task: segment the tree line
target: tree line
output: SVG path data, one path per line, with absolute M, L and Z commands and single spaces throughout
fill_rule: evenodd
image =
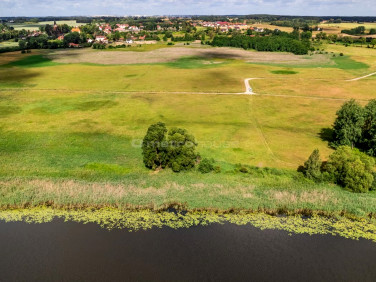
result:
M 293 37 L 293 35 L 289 36 L 283 36 L 274 34 L 270 36 L 258 36 L 252 37 L 245 35 L 237 35 L 232 37 L 222 36 L 215 36 L 211 44 L 212 46 L 223 47 L 225 46 L 232 47 L 242 48 L 246 50 L 249 49 L 253 49 L 259 51 L 282 52 L 290 52 L 299 55 L 307 54 L 309 50 L 313 50 L 311 44 L 309 40 L 300 40 Z

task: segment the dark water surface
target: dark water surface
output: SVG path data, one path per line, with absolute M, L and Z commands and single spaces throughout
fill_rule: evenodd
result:
M 284 231 L 269 230 L 263 231 L 249 225 L 241 226 L 230 224 L 215 224 L 205 227 L 194 227 L 187 229 L 156 228 L 146 231 L 129 232 L 125 230 L 117 230 L 107 231 L 94 224 L 66 223 L 56 220 L 51 223 L 35 224 L 0 222 L 0 281 L 191 281 L 376 281 L 376 243 L 364 240 L 356 241 L 328 235 L 289 235 Z

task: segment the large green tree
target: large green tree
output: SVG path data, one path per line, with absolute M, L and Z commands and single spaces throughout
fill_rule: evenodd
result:
M 166 149 L 167 151 L 166 137 L 167 129 L 164 123 L 158 122 L 159 123 L 153 124 L 149 127 L 145 136 L 142 143 L 142 147 L 143 161 L 146 167 L 152 169 L 156 169 L 159 167 L 165 167 L 167 162 L 166 159 Z
M 344 145 L 351 146 L 352 148 L 361 141 L 362 132 L 362 128 L 364 124 L 364 111 L 362 107 L 353 99 L 343 104 L 341 108 L 336 113 L 337 117 L 334 123 L 333 130 L 334 139 L 333 143 L 335 146 Z
M 176 128 L 171 128 L 168 133 L 168 148 L 167 152 L 168 156 L 168 166 L 172 168 L 173 171 L 178 172 L 182 170 L 187 170 L 193 168 L 199 156 L 195 151 L 197 144 L 193 135 L 189 134 L 186 129 Z
M 362 146 L 365 151 L 370 155 L 372 156 L 376 156 L 376 100 L 372 100 L 365 106 L 364 111 L 364 124 L 362 134 Z
M 193 168 L 195 165 L 199 156 L 195 151 L 197 144 L 193 135 L 189 134 L 186 129 L 176 128 L 171 128 L 168 132 L 164 123 L 159 122 L 150 126 L 143 140 L 142 147 L 143 160 L 146 167 L 152 169 L 170 167 L 173 171 L 178 172 L 182 170 L 187 170 Z

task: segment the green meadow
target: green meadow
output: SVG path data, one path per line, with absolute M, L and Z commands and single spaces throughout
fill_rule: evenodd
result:
M 376 71 L 376 51 L 365 48 L 326 46 L 333 53 L 345 52 L 343 57 L 328 55 L 327 60 L 318 66 L 316 62 L 310 65 L 250 63 L 239 59 L 187 57 L 164 63 L 109 65 L 82 63 L 58 63 L 48 57 L 48 51 L 34 51 L 30 54 L 10 53 L 0 54 L 0 162 L 1 208 L 46 205 L 62 207 L 107 206 L 162 209 L 170 205 L 182 206 L 187 209 L 204 209 L 225 210 L 236 209 L 280 211 L 295 213 L 317 213 L 365 217 L 376 213 L 376 191 L 365 194 L 354 194 L 334 185 L 312 183 L 302 178 L 296 171 L 316 147 L 325 160 L 332 151 L 323 133 L 332 125 L 337 110 L 346 99 L 355 98 L 363 102 L 375 98 L 376 76 L 352 82 L 347 81 Z M 202 157 L 214 158 L 221 169 L 220 173 L 202 174 L 195 170 L 176 174 L 169 170 L 152 172 L 143 167 L 140 143 L 150 124 L 163 121 L 169 128 L 174 126 L 184 128 L 194 135 L 198 143 L 198 151 Z M 260 78 L 249 83 L 258 95 L 237 95 L 245 90 L 244 83 L 245 78 Z M 239 164 L 248 168 L 248 173 L 239 172 Z
M 13 23 L 8 25 L 12 27 L 16 30 L 22 30 L 22 29 L 34 31 L 32 30 L 39 30 L 39 27 L 43 26 L 47 24 L 52 25 L 54 24 L 54 21 L 44 21 L 42 22 L 35 23 L 31 22 L 19 23 Z M 66 24 L 69 26 L 78 26 L 85 25 L 82 23 L 77 23 L 76 20 L 69 20 L 67 21 L 57 21 L 55 22 L 59 25 Z

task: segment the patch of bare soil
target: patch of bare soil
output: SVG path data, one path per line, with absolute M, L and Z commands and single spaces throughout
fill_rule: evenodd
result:
M 300 56 L 289 53 L 257 52 L 248 51 L 241 49 L 221 47 L 222 48 L 200 48 L 178 47 L 173 47 L 169 48 L 163 48 L 145 52 L 123 51 L 98 51 L 90 49 L 68 50 L 59 50 L 51 53 L 47 56 L 56 62 L 65 63 L 84 63 L 107 64 L 136 64 L 159 63 L 171 62 L 183 57 L 189 57 L 193 56 L 205 59 L 233 59 L 242 60 L 246 62 L 262 63 L 289 64 L 306 64 L 330 62 L 329 58 L 325 55 L 305 56 Z

